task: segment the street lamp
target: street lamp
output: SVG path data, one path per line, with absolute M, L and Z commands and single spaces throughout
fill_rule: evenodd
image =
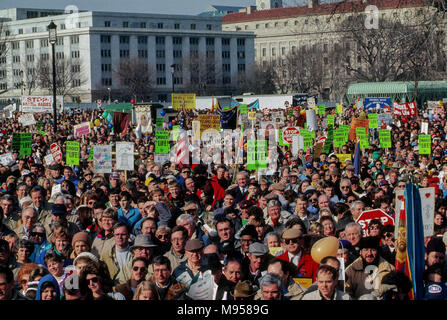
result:
M 110 106 L 111 102 L 111 88 L 109 87 L 107 88 L 108 92 L 108 103 Z
M 175 64 L 173 64 L 169 67 L 171 68 L 172 82 L 172 93 L 174 93 L 175 92 L 174 87 L 174 78 L 175 68 Z
M 56 134 L 57 130 L 57 120 L 56 99 L 56 73 L 55 52 L 55 45 L 57 41 L 57 26 L 52 20 L 51 22 L 47 27 L 47 28 L 49 32 L 49 42 L 51 43 L 52 47 L 52 65 L 53 71 L 52 69 L 53 89 L 53 126 L 54 134 Z

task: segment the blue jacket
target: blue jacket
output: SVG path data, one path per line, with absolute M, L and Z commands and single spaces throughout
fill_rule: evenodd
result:
M 37 244 L 34 244 L 34 250 L 30 257 L 30 260 L 35 263 L 39 263 L 37 261 L 42 253 L 43 252 L 47 250 L 49 249 L 47 248 L 51 248 L 51 244 L 46 240 L 44 240 L 41 245 Z
M 57 254 L 61 255 L 60 254 L 50 243 L 49 245 L 47 245 L 41 253 L 36 259 L 35 263 L 38 264 L 42 265 L 46 267 L 45 260 L 44 260 L 46 253 L 50 250 L 54 250 Z M 66 267 L 72 265 L 73 261 L 72 259 L 66 258 L 68 259 L 64 259 L 64 262 L 63 267 Z
M 122 208 L 121 207 L 118 211 L 118 221 L 125 223 L 129 226 L 129 228 L 133 229 L 135 225 L 142 217 L 138 209 L 136 208 L 130 208 L 127 214 L 125 215 Z
M 52 283 L 54 287 L 56 292 L 56 296 L 55 300 L 60 300 L 60 292 L 59 285 L 57 281 L 51 274 L 47 274 L 40 280 L 38 285 L 37 292 L 35 300 L 41 300 L 41 296 L 42 286 L 43 284 L 48 282 Z
M 187 260 L 184 260 L 180 265 L 175 268 L 172 274 L 176 280 L 188 286 L 189 287 L 193 280 L 195 276 L 191 270 L 186 266 Z M 187 281 L 189 282 L 183 281 L 179 281 L 179 277 L 185 272 L 189 275 L 191 280 Z

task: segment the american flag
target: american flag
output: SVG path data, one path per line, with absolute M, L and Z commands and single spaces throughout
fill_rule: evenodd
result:
M 189 158 L 188 139 L 185 122 L 185 116 L 184 111 L 183 109 L 180 113 L 180 117 L 179 122 L 180 127 L 179 138 L 176 145 L 177 164 L 181 167 L 185 164 L 189 164 Z

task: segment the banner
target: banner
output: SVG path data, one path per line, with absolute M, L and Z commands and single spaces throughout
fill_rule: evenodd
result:
M 26 113 L 28 114 L 23 114 L 19 117 L 19 121 L 23 126 L 27 126 L 36 124 L 36 122 L 33 114 L 31 113 Z
M 220 129 L 220 117 L 219 115 L 209 114 L 199 114 L 198 116 L 198 120 L 200 123 L 200 137 L 204 131 L 208 129 L 216 129 L 218 132 Z
M 85 122 L 74 126 L 74 135 L 75 137 L 79 137 L 88 134 L 90 134 L 91 131 L 90 124 L 89 122 Z
M 186 110 L 191 110 L 196 109 L 196 94 L 186 94 L 182 93 L 182 94 L 177 93 L 173 93 L 172 96 L 172 106 L 174 110 L 182 110 L 184 106 L 185 111 Z
M 435 203 L 435 187 L 430 187 L 428 188 L 421 188 L 419 189 L 421 201 L 422 217 L 423 223 L 424 237 L 429 237 L 434 235 L 434 225 Z
M 412 102 L 400 103 L 394 102 L 393 106 L 394 108 L 393 114 L 397 116 L 415 116 L 417 115 L 417 111 L 416 102 Z
M 255 101 L 247 105 L 247 109 L 250 110 L 259 110 L 260 108 L 259 103 L 259 99 L 256 99 Z
M 379 131 L 379 135 L 380 147 L 383 148 L 390 148 L 392 147 L 391 138 L 391 131 L 387 129 L 380 129 Z
M 111 173 L 112 171 L 112 145 L 94 145 L 93 148 L 94 152 L 93 153 L 93 160 L 94 172 L 97 173 Z
M 131 171 L 134 170 L 134 143 L 132 142 L 116 142 L 116 170 L 127 170 Z
M 152 132 L 152 124 L 151 109 L 151 105 L 135 105 L 134 107 L 136 122 L 137 126 L 140 126 L 141 129 L 141 133 Z
M 80 149 L 80 143 L 75 141 L 66 141 L 66 164 L 69 165 L 79 165 Z
M 25 113 L 27 112 L 40 113 L 53 113 L 53 96 L 22 96 L 22 104 L 21 111 Z M 56 96 L 56 107 L 63 109 L 63 96 Z
M 365 128 L 365 134 L 369 128 L 369 120 L 367 119 L 354 118 L 356 119 L 352 119 L 352 120 L 349 133 L 349 140 L 356 140 L 356 128 L 361 127 Z
M 155 139 L 156 137 L 155 144 L 155 153 L 160 154 L 164 154 L 169 153 L 170 149 L 169 136 L 170 132 L 167 130 L 156 130 L 155 133 Z
M 364 100 L 364 104 L 365 110 L 372 109 L 379 109 L 381 110 L 385 108 L 386 107 L 390 107 L 391 105 L 391 98 L 365 98 Z
M 419 134 L 418 139 L 419 150 L 419 154 L 431 154 L 431 136 L 427 134 Z

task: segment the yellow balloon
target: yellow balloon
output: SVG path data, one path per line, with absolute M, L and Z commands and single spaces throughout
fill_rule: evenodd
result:
M 335 237 L 330 236 L 321 239 L 314 243 L 311 250 L 311 254 L 312 258 L 316 263 L 320 263 L 320 261 L 324 258 L 328 256 L 336 256 L 338 250 L 339 244 L 339 240 Z
M 94 126 L 93 122 L 89 122 L 90 128 L 93 128 Z
M 301 115 L 306 114 L 306 110 L 301 110 L 300 113 Z
M 94 122 L 95 126 L 99 126 L 100 124 L 100 120 L 98 119 L 97 118 Z

